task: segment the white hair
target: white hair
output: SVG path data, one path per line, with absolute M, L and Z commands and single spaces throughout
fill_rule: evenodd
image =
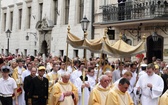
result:
M 62 77 L 71 75 L 70 74 L 70 73 L 66 71 L 67 72 L 62 73 L 61 76 Z
M 99 77 L 99 81 L 100 81 L 105 77 L 107 77 L 107 75 L 102 75 Z
M 110 73 L 113 73 L 109 70 L 108 70 L 103 73 L 106 75 Z

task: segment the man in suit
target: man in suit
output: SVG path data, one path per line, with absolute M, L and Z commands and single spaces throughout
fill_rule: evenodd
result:
M 26 105 L 28 105 L 28 97 L 30 90 L 29 91 L 30 87 L 30 86 L 32 78 L 34 78 L 36 75 L 36 70 L 37 72 L 36 68 L 32 68 L 31 73 L 29 76 L 25 77 L 23 86 L 25 93 L 25 97 Z
M 38 68 L 38 76 L 34 77 L 31 81 L 29 95 L 28 104 L 35 105 L 45 105 L 47 104 L 48 94 L 48 79 L 44 77 L 43 76 L 45 72 L 46 68 L 44 66 L 40 65 Z

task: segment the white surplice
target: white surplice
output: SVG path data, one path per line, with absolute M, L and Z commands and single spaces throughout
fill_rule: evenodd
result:
M 74 84 L 76 79 L 82 75 L 82 71 L 78 70 L 76 70 L 72 72 L 70 77 L 70 81 Z
M 93 89 L 96 84 L 96 82 L 94 76 L 91 76 L 87 75 L 88 79 L 88 81 L 90 85 L 91 91 Z
M 83 83 L 83 80 L 82 82 L 81 78 L 78 77 L 75 81 L 74 85 L 77 87 L 78 91 L 79 100 L 77 105 L 82 105 L 82 100 L 84 99 L 84 103 L 84 104 L 88 103 L 89 99 L 89 96 L 90 92 L 88 88 L 86 86 L 83 90 L 81 87 Z M 85 83 L 89 84 L 88 80 L 87 82 L 86 80 Z M 84 93 L 84 98 L 83 97 L 83 91 Z M 82 89 L 82 90 L 81 91 L 81 89 Z
M 158 105 L 158 100 L 160 96 L 162 93 L 164 86 L 164 85 L 163 81 L 161 77 L 153 73 L 153 75 L 151 76 L 146 75 L 148 74 L 143 74 L 139 79 L 137 82 L 136 87 L 136 88 L 139 87 L 141 88 L 141 96 L 140 100 L 142 105 Z M 148 87 L 147 86 L 148 83 L 152 84 L 152 89 L 151 89 Z M 135 90 L 136 92 L 136 89 Z

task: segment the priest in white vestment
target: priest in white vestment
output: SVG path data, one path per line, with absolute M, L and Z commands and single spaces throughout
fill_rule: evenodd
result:
M 161 77 L 154 73 L 154 64 L 148 64 L 146 72 L 148 73 L 143 75 L 142 75 L 137 82 L 136 87 L 134 90 L 136 94 L 136 95 L 141 94 L 140 101 L 142 105 L 158 105 L 158 100 L 162 93 L 164 86 L 164 85 L 163 81 Z
M 84 105 L 81 103 L 85 102 L 83 103 L 88 103 L 90 92 L 91 90 L 90 85 L 88 79 L 88 78 L 86 75 L 83 83 L 83 75 L 82 75 L 76 79 L 74 85 L 77 87 L 78 91 L 79 100 L 77 105 Z M 84 93 L 84 98 L 83 95 L 83 91 Z
M 82 62 L 79 66 L 79 69 L 77 69 L 71 73 L 70 81 L 73 83 L 75 83 L 75 80 L 82 75 L 82 72 L 85 66 L 84 62 L 83 64 Z
M 96 84 L 96 81 L 94 77 L 94 72 L 95 72 L 93 67 L 89 67 L 88 70 L 87 74 L 89 85 L 90 83 L 90 88 L 91 90 L 90 91 L 93 89 Z

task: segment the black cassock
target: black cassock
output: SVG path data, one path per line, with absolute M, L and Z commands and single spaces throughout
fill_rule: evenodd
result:
M 33 77 L 30 75 L 26 77 L 25 76 L 24 83 L 23 87 L 25 92 L 25 97 L 26 105 L 28 105 L 28 97 L 30 90 L 30 84 Z
M 32 105 L 46 105 L 47 104 L 48 94 L 48 79 L 44 77 L 42 78 L 44 79 L 40 79 L 40 77 L 36 77 L 32 79 L 31 82 L 30 89 L 30 93 L 29 97 L 32 101 Z

